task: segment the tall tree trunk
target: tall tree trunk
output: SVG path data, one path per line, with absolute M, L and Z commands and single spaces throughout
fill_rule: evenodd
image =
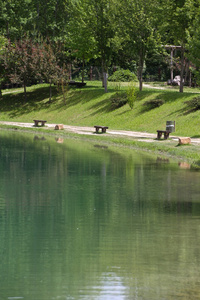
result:
M 143 70 L 144 61 L 142 55 L 139 59 L 138 73 L 139 85 L 139 90 L 142 91 L 143 85 L 143 80 L 142 76 Z
M 103 73 L 104 87 L 105 93 L 107 93 L 108 92 L 107 87 L 107 73 L 105 72 Z
M 102 85 L 104 88 L 106 94 L 107 92 L 107 74 L 105 66 L 105 63 L 103 59 L 102 60 Z
M 182 46 L 181 51 L 181 66 L 180 81 L 180 85 L 179 92 L 183 93 L 181 92 L 183 92 L 184 80 L 184 72 L 185 66 L 184 53 L 184 49 Z
M 101 69 L 102 73 L 102 87 L 104 87 L 104 74 L 103 76 L 104 72 L 104 65 L 103 58 L 101 63 L 102 65 L 102 71 Z
M 189 71 L 189 86 L 191 89 L 192 85 L 192 74 L 190 70 Z
M 173 55 L 174 49 L 172 46 L 171 51 L 171 59 L 170 63 L 171 77 L 171 84 L 174 78 L 173 77 Z

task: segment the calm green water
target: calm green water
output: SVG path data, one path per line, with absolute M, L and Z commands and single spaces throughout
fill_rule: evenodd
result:
M 61 143 L 52 138 L 22 134 L 16 132 L 0 131 L 0 299 L 55 300 L 88 300 L 171 299 L 200 299 L 200 172 L 180 167 L 177 161 L 167 160 L 129 150 L 107 147 L 69 139 Z

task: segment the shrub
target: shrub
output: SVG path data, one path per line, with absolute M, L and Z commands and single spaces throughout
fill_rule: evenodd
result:
M 129 70 L 120 69 L 120 70 L 114 72 L 113 75 L 112 75 L 108 77 L 108 81 L 119 82 L 123 82 L 138 81 L 137 76 Z
M 113 108 L 117 108 L 121 107 L 127 103 L 127 96 L 126 92 L 122 91 L 124 92 L 120 91 L 117 91 L 112 97 L 111 95 L 110 101 L 111 99 L 111 104 Z
M 133 109 L 134 103 L 136 101 L 137 97 L 137 90 L 135 86 L 131 85 L 128 87 L 127 94 L 127 101 L 131 109 Z
M 193 110 L 199 110 L 200 108 L 200 96 L 198 97 L 196 97 L 188 101 L 183 102 L 186 104 L 187 104 L 188 107 Z
M 142 104 L 147 107 L 145 108 L 149 110 L 156 108 L 157 107 L 159 107 L 164 104 L 164 100 L 160 99 L 154 99 L 147 101 L 144 103 Z

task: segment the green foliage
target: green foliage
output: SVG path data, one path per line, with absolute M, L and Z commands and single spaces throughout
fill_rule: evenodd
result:
M 149 110 L 159 107 L 165 103 L 164 100 L 160 99 L 151 99 L 153 100 L 149 100 L 143 103 L 143 106 L 145 106 L 146 110 Z
M 110 99 L 112 107 L 113 108 L 118 108 L 124 106 L 127 102 L 127 93 L 124 91 L 122 91 L 118 90 L 113 96 L 112 95 Z
M 188 108 L 189 108 L 195 111 L 198 110 L 200 110 L 200 96 L 196 97 L 188 101 L 183 102 L 186 104 L 187 104 Z
M 24 33 L 26 33 L 33 37 L 37 38 L 40 34 L 44 37 L 48 37 L 51 39 L 56 40 L 62 38 L 66 36 L 66 12 L 67 6 L 65 1 L 61 0 L 47 0 L 10 0 L 8 1 L 1 1 L 1 12 L 0 16 L 1 32 L 12 41 L 18 40 L 23 37 Z
M 129 86 L 127 90 L 127 101 L 131 109 L 133 109 L 134 104 L 137 99 L 137 90 L 135 86 L 133 85 L 129 85 Z
M 108 81 L 119 82 L 128 82 L 133 81 L 137 82 L 138 80 L 137 81 L 137 76 L 129 70 L 120 69 L 120 70 L 114 72 L 113 75 L 109 76 Z
M 140 90 L 142 90 L 142 85 L 143 81 L 142 78 L 145 64 L 146 56 L 150 49 L 154 48 L 157 41 L 155 26 L 155 20 L 156 18 L 155 9 L 157 5 L 156 1 L 152 1 L 142 0 L 144 1 L 136 0 L 127 0 L 122 2 L 121 3 L 120 26 L 121 34 L 126 33 L 124 36 L 125 51 L 129 52 L 129 57 L 136 60 L 137 66 L 137 73 L 140 84 Z

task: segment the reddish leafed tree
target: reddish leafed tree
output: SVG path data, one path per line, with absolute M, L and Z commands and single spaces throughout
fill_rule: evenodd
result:
M 25 100 L 27 100 L 27 96 L 26 89 L 28 83 L 33 77 L 34 70 L 35 68 L 33 59 L 33 44 L 31 40 L 26 38 L 25 39 L 12 43 L 9 40 L 6 46 L 3 58 L 3 60 L 6 72 L 12 83 L 19 83 L 23 85 L 24 89 Z
M 49 42 L 44 42 L 39 45 L 38 44 L 36 50 L 37 54 L 32 58 L 35 60 L 35 64 L 36 68 L 35 69 L 37 73 L 37 76 L 39 76 L 44 80 L 50 84 L 50 91 L 49 100 L 51 103 L 52 93 L 52 83 L 56 80 L 59 70 L 58 61 L 55 52 L 53 48 Z
M 58 74 L 63 74 L 62 69 L 59 65 L 58 56 L 58 49 L 55 51 L 51 44 L 48 42 L 34 43 L 31 39 L 25 38 L 21 40 L 14 43 L 8 42 L 3 56 L 3 60 L 7 75 L 12 83 L 18 83 L 23 84 L 24 89 L 25 101 L 27 101 L 27 95 L 26 88 L 28 83 L 35 79 L 39 79 L 49 83 L 50 85 L 50 97 L 49 101 L 51 101 L 52 94 L 51 89 L 52 83 L 57 80 L 61 76 Z

